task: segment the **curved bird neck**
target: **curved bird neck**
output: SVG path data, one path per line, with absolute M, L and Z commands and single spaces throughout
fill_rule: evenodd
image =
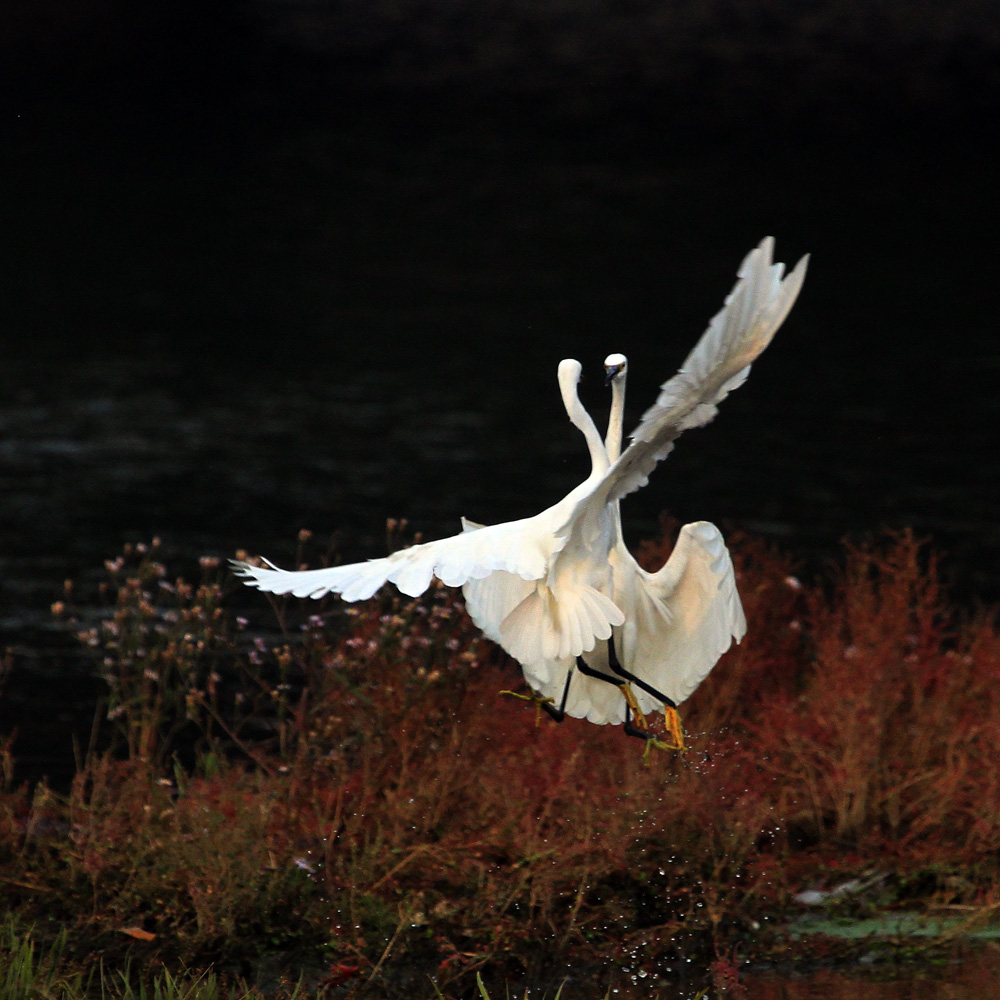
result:
M 580 401 L 577 388 L 581 370 L 580 363 L 570 358 L 560 363 L 559 370 L 559 384 L 564 406 L 571 422 L 584 434 L 592 463 L 591 476 L 602 475 L 609 467 L 608 456 L 599 433 L 593 420 Z

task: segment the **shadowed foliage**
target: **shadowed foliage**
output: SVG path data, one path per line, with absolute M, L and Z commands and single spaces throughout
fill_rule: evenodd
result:
M 109 693 L 69 793 L 9 784 L 0 801 L 1 893 L 17 927 L 61 930 L 60 959 L 73 968 L 207 968 L 236 977 L 276 968 L 317 988 L 383 981 L 382 992 L 432 995 L 426 976 L 410 987 L 404 969 L 430 974 L 444 995 L 471 995 L 473 972 L 544 979 L 553 960 L 611 963 L 662 974 L 687 957 L 711 967 L 717 985 L 736 975 L 733 957 L 782 949 L 781 937 L 768 929 L 802 889 L 875 874 L 885 900 L 918 908 L 962 904 L 973 919 L 994 913 L 998 904 L 1000 705 L 1000 633 L 989 614 L 961 621 L 942 596 L 935 559 L 907 532 L 848 548 L 834 579 L 812 585 L 795 578 L 793 562 L 751 537 L 730 540 L 750 630 L 683 707 L 689 750 L 649 754 L 618 730 L 571 719 L 558 726 L 526 703 L 497 695 L 520 675 L 516 665 L 475 632 L 456 593 L 438 585 L 417 601 L 387 593 L 347 610 L 334 602 L 277 602 L 252 625 L 233 608 L 248 598 L 207 558 L 199 585 L 169 578 L 157 542 L 109 561 L 100 609 L 58 602 L 54 612 L 91 650 Z M 662 540 L 642 545 L 637 557 L 649 569 L 661 563 L 671 548 L 667 529 Z

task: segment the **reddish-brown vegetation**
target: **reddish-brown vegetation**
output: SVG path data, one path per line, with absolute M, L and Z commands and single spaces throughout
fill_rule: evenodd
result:
M 484 965 L 539 974 L 554 956 L 620 961 L 652 971 L 694 954 L 723 978 L 735 955 L 774 946 L 773 920 L 801 889 L 880 871 L 892 905 L 958 905 L 986 914 L 1000 903 L 1000 632 L 989 616 L 959 621 L 940 592 L 935 561 L 907 533 L 849 549 L 835 581 L 801 584 L 789 560 L 748 537 L 731 540 L 750 631 L 682 709 L 689 747 L 685 754 L 651 753 L 617 729 L 570 719 L 560 726 L 498 690 L 516 684 L 517 667 L 475 633 L 456 593 L 438 587 L 416 602 L 389 595 L 342 615 L 332 606 L 290 604 L 276 609 L 284 631 L 256 640 L 230 610 L 212 564 L 201 586 L 167 581 L 155 552 L 133 551 L 109 566 L 108 606 L 97 623 L 78 628 L 109 684 L 108 717 L 118 739 L 90 750 L 67 796 L 42 787 L 9 790 L 0 801 L 3 902 L 26 922 L 52 920 L 71 928 L 78 951 L 116 956 L 130 949 L 145 960 L 236 963 L 281 950 L 291 966 L 326 967 L 330 984 L 414 962 L 433 971 L 442 987 Z M 670 544 L 657 542 L 639 552 L 647 566 L 662 560 Z

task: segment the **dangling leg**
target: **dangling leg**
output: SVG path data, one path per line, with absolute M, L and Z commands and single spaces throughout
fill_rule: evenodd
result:
M 599 679 L 616 686 L 623 687 L 625 683 L 618 677 L 603 672 L 589 666 L 581 655 L 576 658 L 576 664 L 581 673 Z
M 676 708 L 676 703 L 671 699 L 623 667 L 618 658 L 616 652 L 613 634 L 608 640 L 608 657 L 610 669 L 618 676 L 624 678 L 666 705 L 672 708 Z
M 652 739 L 652 735 L 636 728 L 630 721 L 633 713 L 637 718 L 642 719 L 634 696 L 627 682 L 589 666 L 581 656 L 577 656 L 576 669 L 587 676 L 602 680 L 621 689 L 627 705 L 625 729 L 627 733 L 646 739 Z M 507 690 L 501 692 L 533 703 L 557 722 L 564 721 L 568 694 L 573 675 L 573 667 L 568 672 L 559 706 L 556 707 L 552 698 L 542 698 L 534 691 L 529 695 Z
M 617 657 L 613 636 L 608 638 L 608 654 L 609 666 L 613 673 L 609 674 L 589 666 L 581 655 L 576 658 L 576 668 L 583 674 L 611 684 L 619 688 L 626 702 L 626 717 L 624 728 L 626 734 L 645 740 L 648 748 L 684 749 L 683 733 L 674 701 L 624 668 Z M 660 741 L 650 732 L 630 686 L 630 682 L 663 703 L 666 727 L 674 742 L 670 744 Z M 563 722 L 573 671 L 572 667 L 568 672 L 559 706 L 555 706 L 554 699 L 541 697 L 533 689 L 530 696 L 509 690 L 499 692 L 536 704 L 536 710 L 544 710 L 554 721 Z M 540 722 L 540 711 L 537 712 L 536 725 Z
M 637 727 L 632 721 L 633 716 L 645 727 L 645 719 L 640 711 L 634 695 L 627 681 L 595 669 L 589 666 L 580 655 L 577 659 L 577 666 L 581 673 L 618 686 L 621 690 L 626 702 L 626 720 L 624 724 L 624 731 L 629 735 L 649 741 L 653 739 L 653 735 L 644 728 Z M 613 638 L 609 640 L 609 663 L 613 654 Z
M 616 655 L 613 634 L 608 640 L 608 653 L 609 667 L 614 673 L 630 682 L 663 703 L 665 724 L 668 732 L 673 740 L 673 744 L 665 744 L 668 748 L 680 750 L 684 749 L 683 731 L 674 701 L 623 667 Z M 636 735 L 642 731 L 631 732 L 629 728 L 631 724 L 627 716 L 624 730 L 631 735 Z M 644 719 L 635 705 L 634 710 L 637 719 Z M 652 739 L 651 735 L 647 735 L 646 739 Z
M 540 723 L 540 713 L 537 709 L 542 709 L 553 719 L 557 722 L 562 722 L 565 717 L 565 708 L 567 701 L 569 688 L 573 673 L 572 667 L 568 672 L 559 707 L 554 706 L 554 699 L 542 697 L 531 688 L 531 694 L 526 695 L 510 690 L 501 690 L 499 694 L 512 696 L 522 700 L 532 702 L 536 707 L 536 728 Z
M 565 717 L 565 709 L 567 701 L 569 689 L 573 674 L 572 668 L 567 672 L 567 676 L 559 706 L 557 709 L 550 699 L 541 701 L 540 705 L 549 715 L 553 719 L 557 722 L 562 722 Z
M 650 731 L 643 715 L 636 709 L 634 713 L 635 719 L 640 722 L 640 726 L 636 726 L 632 721 L 632 715 L 627 707 L 626 720 L 623 727 L 626 734 L 645 740 L 645 749 L 643 755 L 643 763 L 648 764 L 652 749 L 664 750 L 683 749 L 678 747 L 662 741 Z
M 646 740 L 647 742 L 655 739 L 654 735 L 649 731 L 644 716 L 635 708 L 631 705 L 627 704 L 626 719 L 623 726 L 624 732 L 628 735 Z M 633 721 L 633 717 L 641 723 L 637 726 Z

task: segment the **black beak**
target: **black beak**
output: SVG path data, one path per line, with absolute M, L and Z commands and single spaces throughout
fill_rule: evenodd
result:
M 610 385 L 614 379 L 622 369 L 624 365 L 609 365 L 605 367 L 606 374 L 605 385 Z

